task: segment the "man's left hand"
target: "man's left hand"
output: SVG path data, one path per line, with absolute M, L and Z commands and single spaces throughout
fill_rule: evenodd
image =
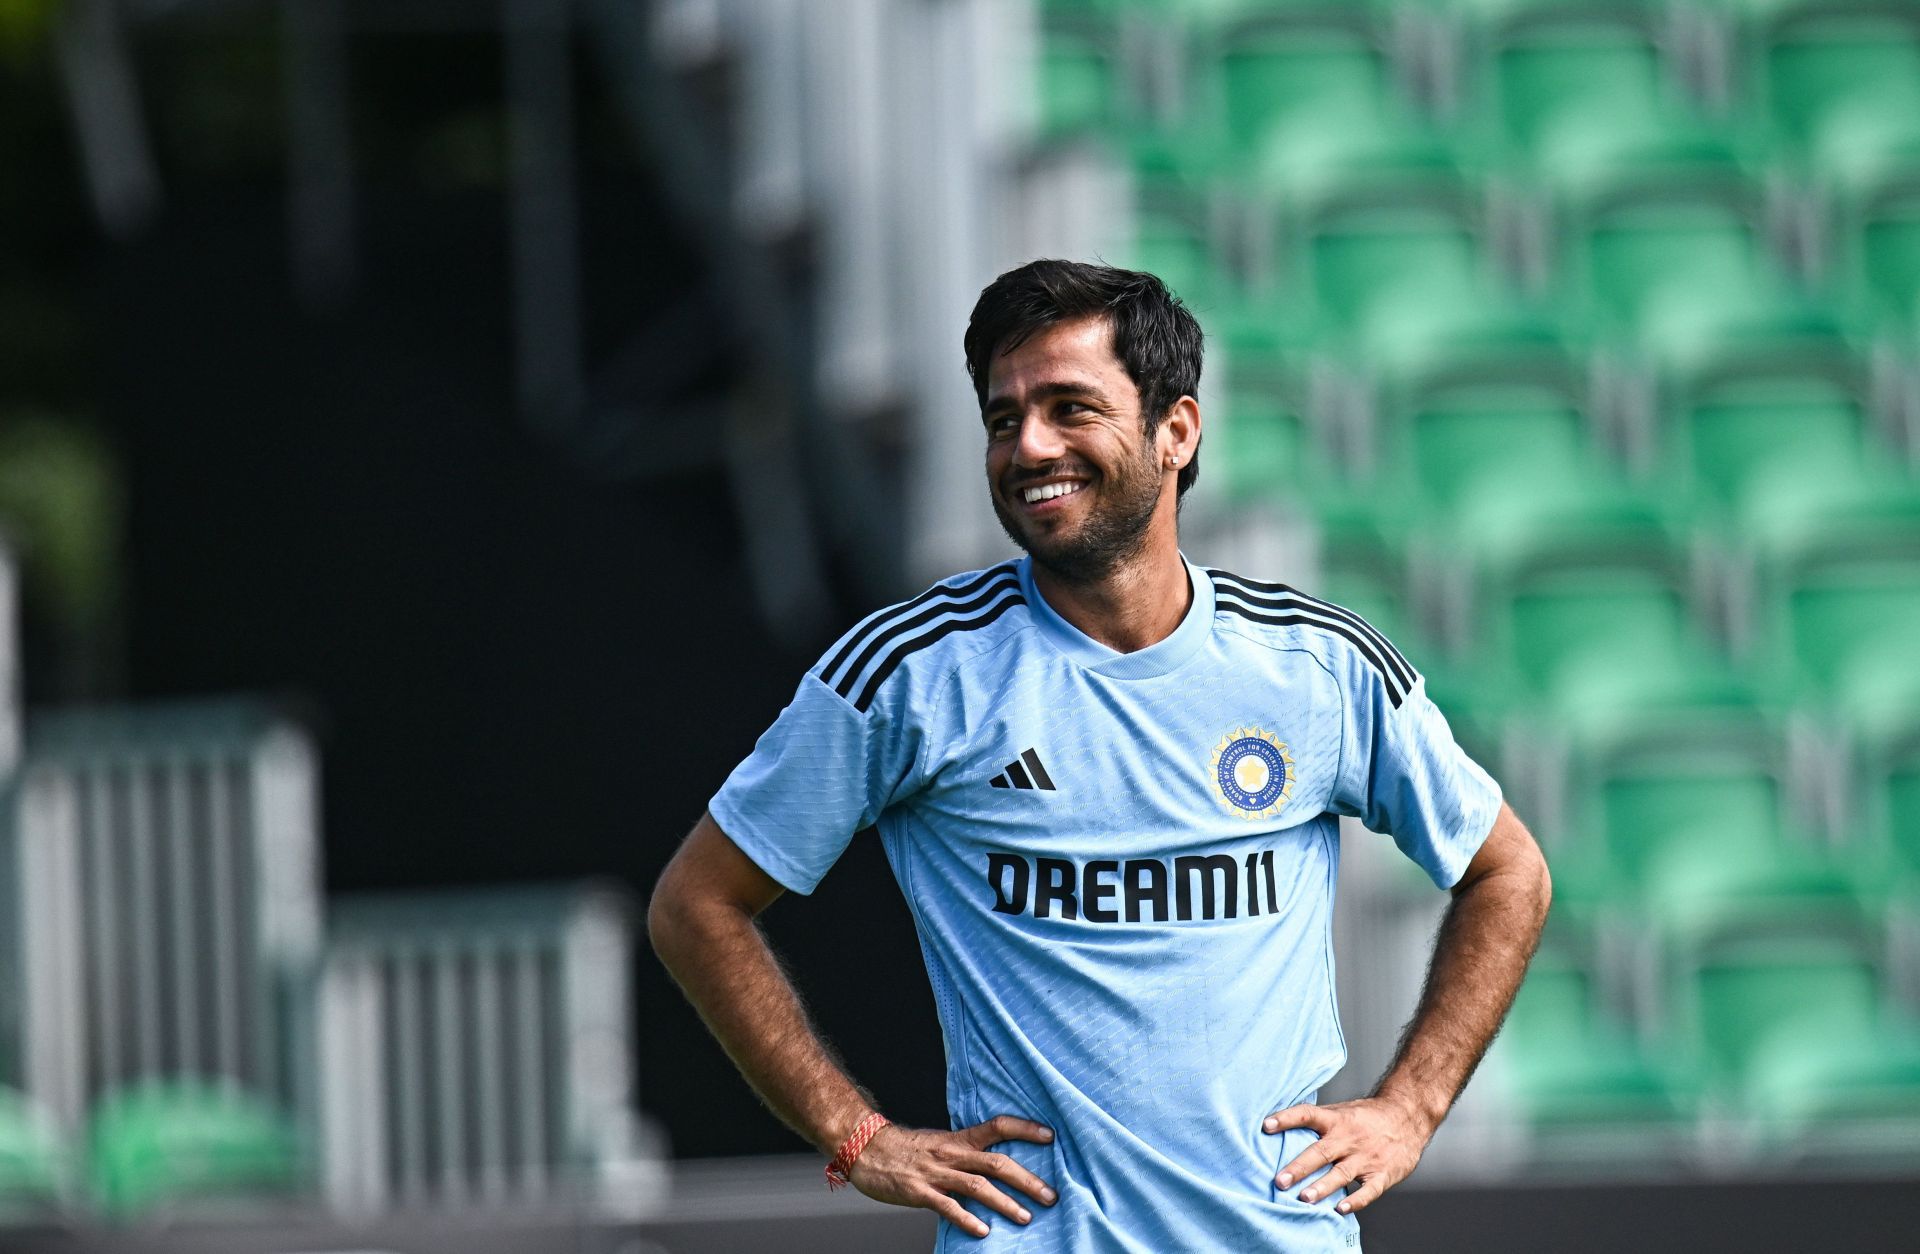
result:
M 1344 1187 L 1352 1191 L 1336 1208 L 1343 1213 L 1356 1213 L 1413 1172 L 1433 1131 L 1411 1108 L 1386 1098 L 1373 1097 L 1326 1105 L 1299 1104 L 1271 1114 L 1262 1125 L 1269 1135 L 1303 1126 L 1320 1134 L 1318 1140 L 1281 1169 L 1274 1182 L 1283 1189 L 1327 1166 L 1329 1171 L 1300 1193 L 1301 1201 L 1314 1202 Z

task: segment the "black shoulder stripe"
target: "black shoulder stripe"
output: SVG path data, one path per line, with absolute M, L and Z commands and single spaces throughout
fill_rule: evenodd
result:
M 935 585 L 911 600 L 886 607 L 870 615 L 854 632 L 821 672 L 822 681 L 833 685 L 835 672 L 885 623 L 938 597 L 959 600 L 971 595 L 999 576 L 1014 571 L 1014 563 L 1010 561 L 984 571 L 974 580 L 958 586 Z
M 1224 588 L 1216 606 L 1256 622 L 1272 625 L 1309 625 L 1339 634 L 1348 640 L 1380 675 L 1392 705 L 1398 709 L 1404 697 L 1396 677 L 1362 635 L 1344 623 L 1310 613 L 1274 614 L 1263 613 L 1250 606 L 1228 598 L 1236 594 Z
M 1310 598 L 1297 596 L 1277 597 L 1258 596 L 1228 587 L 1216 587 L 1217 595 L 1236 597 L 1248 606 L 1266 610 L 1309 614 L 1331 622 L 1337 622 L 1365 637 L 1394 679 L 1403 689 L 1410 690 L 1415 680 L 1415 674 L 1412 668 L 1384 637 L 1363 620 Z
M 954 632 L 973 630 L 991 624 L 1014 606 L 1026 604 L 1024 597 L 1016 588 L 1011 595 L 975 617 L 949 620 L 922 634 L 899 644 L 876 669 L 854 704 L 856 709 L 863 713 L 867 711 L 881 685 L 907 656 L 931 646 Z
M 1347 622 L 1370 637 L 1382 653 L 1393 661 L 1404 683 L 1411 687 L 1415 673 L 1414 669 L 1387 637 L 1360 615 L 1346 608 L 1295 589 L 1288 585 L 1257 581 L 1222 570 L 1209 570 L 1209 574 L 1215 576 L 1216 587 L 1223 578 L 1254 594 L 1247 600 L 1258 601 L 1263 596 L 1287 597 L 1320 609 Z
M 981 608 L 1006 591 L 1019 592 L 1019 579 L 1009 571 L 1005 576 L 990 583 L 974 597 L 961 602 L 936 601 L 911 617 L 897 622 L 870 638 L 866 646 L 841 675 L 835 690 L 843 697 L 849 696 L 857 679 L 866 669 L 876 655 L 893 641 L 907 635 L 944 615 L 969 613 Z
M 1386 636 L 1360 615 L 1346 608 L 1299 591 L 1283 584 L 1262 583 L 1221 570 L 1209 570 L 1218 590 L 1225 579 L 1246 592 L 1231 588 L 1223 590 L 1236 592 L 1251 603 L 1280 605 L 1289 602 L 1317 610 L 1328 616 L 1338 618 L 1368 636 L 1383 657 L 1387 659 L 1404 687 L 1411 690 L 1417 674 L 1412 666 Z

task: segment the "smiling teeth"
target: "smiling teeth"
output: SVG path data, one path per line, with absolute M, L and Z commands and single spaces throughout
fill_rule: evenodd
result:
M 1079 483 L 1053 483 L 1024 491 L 1024 500 L 1030 504 L 1076 492 L 1083 486 Z

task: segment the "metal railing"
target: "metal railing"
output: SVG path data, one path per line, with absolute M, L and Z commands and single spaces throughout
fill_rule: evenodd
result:
M 587 886 L 365 895 L 336 902 L 320 982 L 321 1093 L 326 1195 L 334 1209 L 351 1213 L 463 1207 L 577 1207 L 636 1214 L 649 1208 L 663 1187 L 658 1151 L 646 1146 L 635 1112 L 629 1001 L 631 910 L 617 890 Z
M 20 1042 L 13 1081 L 73 1130 L 102 1093 L 147 1080 L 189 1078 L 228 1083 L 295 1111 L 301 1104 L 301 989 L 318 951 L 318 896 L 315 751 L 302 731 L 257 704 L 197 703 L 64 712 L 31 718 L 0 855 L 14 933 L 0 960 L 0 1010 L 7 1036 Z

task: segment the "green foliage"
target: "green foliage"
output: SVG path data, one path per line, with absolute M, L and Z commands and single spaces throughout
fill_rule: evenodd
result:
M 40 413 L 0 413 L 0 529 L 6 533 L 22 570 L 23 593 L 29 603 L 57 624 L 78 629 L 97 622 L 115 600 L 118 576 L 116 549 L 120 517 L 120 487 L 110 456 L 98 439 L 78 425 Z
M 50 37 L 55 15 L 64 0 L 0 0 L 0 60 L 19 59 Z

